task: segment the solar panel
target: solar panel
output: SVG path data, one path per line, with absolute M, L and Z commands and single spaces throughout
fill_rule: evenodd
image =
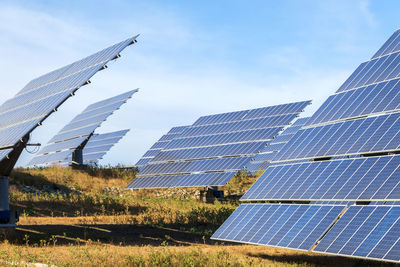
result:
M 335 221 L 345 206 L 321 205 L 271 204 L 242 204 L 235 211 L 213 235 L 211 239 L 218 240 L 281 247 L 298 249 L 307 251 L 311 249 Z
M 282 130 L 282 126 L 277 128 L 270 128 L 251 130 L 241 132 L 237 132 L 218 134 L 213 135 L 192 137 L 184 138 L 180 138 L 174 139 L 165 146 L 164 150 L 183 148 L 187 148 L 200 147 L 223 144 L 229 144 L 246 142 L 251 141 L 266 141 L 270 140 Z
M 259 129 L 270 128 L 280 126 L 282 127 L 287 125 L 291 121 L 296 118 L 296 114 L 287 114 L 283 115 L 275 116 L 271 117 L 261 118 L 224 123 L 208 125 L 203 126 L 189 127 L 181 134 L 181 137 L 186 137 L 206 135 L 212 135 L 220 133 L 228 133 L 255 129 Z
M 385 151 L 395 151 L 399 149 L 400 145 L 398 136 L 400 128 L 400 113 L 393 113 L 384 115 L 364 118 L 315 127 L 300 130 L 287 144 L 276 157 L 273 161 L 284 161 L 290 159 L 302 159 L 357 154 L 373 153 Z
M 310 124 L 317 124 L 357 117 L 366 115 L 399 110 L 400 90 L 400 86 L 399 79 L 392 79 L 394 80 L 385 81 L 377 84 L 373 84 L 349 91 L 338 93 L 328 98 L 328 99 L 318 110 L 313 116 L 310 121 Z
M 275 165 L 268 168 L 267 170 L 243 196 L 242 200 L 346 200 L 351 201 L 356 200 L 360 201 L 379 200 L 400 200 L 400 156 L 382 156 L 380 157 L 374 157 L 338 160 L 302 163 L 283 165 Z
M 166 150 L 159 153 L 150 161 L 154 163 L 172 160 L 181 160 L 209 158 L 213 157 L 232 156 L 252 155 L 257 152 L 264 148 L 267 143 L 263 141 L 261 142 L 256 142 L 242 143 L 222 145 L 186 149 L 174 150 Z
M 315 248 L 314 251 L 338 255 L 343 255 L 362 258 L 386 260 L 400 263 L 400 207 L 396 206 L 351 206 Z
M 152 188 L 180 187 L 188 187 L 211 186 L 222 186 L 226 184 L 230 179 L 236 175 L 236 172 L 212 172 L 208 173 L 187 174 L 179 175 L 164 175 L 148 177 L 139 177 L 134 179 L 127 187 L 129 189 Z
M 96 128 L 98 128 L 104 120 L 129 99 L 132 95 L 139 90 L 136 89 L 105 100 L 100 101 L 89 106 L 81 113 L 74 118 L 73 120 L 60 130 L 38 154 L 29 164 L 30 165 L 45 164 L 65 161 L 68 156 L 72 154 L 74 150 L 83 145 L 92 135 Z M 107 149 L 105 148 L 101 151 L 94 149 L 90 152 L 86 149 L 86 154 L 97 153 L 98 160 L 106 153 L 100 154 L 97 152 L 107 152 L 111 147 Z M 58 156 L 52 155 L 46 157 L 41 155 L 50 153 L 62 153 Z M 88 159 L 89 155 L 86 155 L 87 161 L 94 161 L 93 155 Z M 110 143 L 99 140 L 97 142 L 103 145 Z M 95 137 L 97 140 L 99 137 Z M 100 138 L 105 138 L 105 136 Z

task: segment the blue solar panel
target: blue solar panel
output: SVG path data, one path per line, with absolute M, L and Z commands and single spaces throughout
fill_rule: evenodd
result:
M 185 137 L 197 136 L 214 134 L 235 132 L 239 131 L 243 131 L 255 129 L 259 129 L 276 127 L 280 126 L 282 127 L 287 125 L 294 119 L 295 119 L 297 114 L 284 114 L 286 115 L 272 116 L 274 117 L 259 118 L 225 123 L 209 125 L 188 127 L 181 135 L 182 138 Z
M 219 134 L 204 136 L 183 138 L 175 139 L 168 143 L 164 148 L 165 150 L 170 149 L 186 148 L 208 146 L 221 144 L 236 143 L 240 143 L 250 141 L 263 141 L 270 140 L 279 133 L 282 128 L 278 127 L 279 128 L 271 128 L 251 130 L 246 131 L 229 133 Z
M 391 36 L 384 44 L 375 54 L 372 58 L 376 58 L 387 54 L 395 52 L 400 50 L 400 30 L 396 30 Z
M 309 251 L 334 222 L 343 210 L 345 206 L 319 205 L 272 204 L 242 204 L 214 234 L 211 238 L 217 240 L 229 241 L 280 247 L 292 248 Z
M 397 137 L 400 136 L 400 113 L 383 115 L 365 118 L 316 127 L 303 129 L 298 132 L 287 144 L 276 157 L 273 161 L 282 161 L 290 159 L 329 157 L 332 156 L 367 153 L 397 150 L 400 146 L 400 139 Z
M 316 247 L 314 251 L 326 253 L 344 255 L 365 258 L 387 260 L 400 262 L 400 252 L 399 248 L 400 232 L 400 207 L 396 206 L 350 206 L 350 207 Z
M 245 143 L 222 145 L 187 149 L 175 150 L 166 150 L 159 153 L 152 159 L 152 163 L 173 160 L 177 160 L 200 159 L 216 157 L 227 156 L 253 155 L 257 153 L 262 149 L 263 149 L 267 142 L 249 142 Z
M 270 166 L 266 171 L 243 196 L 241 200 L 345 200 L 349 201 L 356 200 L 400 200 L 400 179 L 398 178 L 400 174 L 400 156 L 384 156 L 382 157 L 376 157 L 349 159 L 291 164 Z
M 60 153 L 59 150 L 71 149 L 75 149 L 82 145 L 93 133 L 96 128 L 100 126 L 102 122 L 124 103 L 129 98 L 138 90 L 133 90 L 126 93 L 95 103 L 91 105 L 78 115 L 69 123 L 64 127 L 49 141 L 48 145 L 39 152 L 37 158 L 32 159 L 29 165 L 33 165 L 49 163 L 53 163 L 54 158 L 60 159 L 56 156 L 42 157 L 41 155 L 48 153 Z M 104 140 L 100 142 L 98 140 L 96 144 L 105 145 Z M 73 150 L 69 150 L 69 152 L 63 152 L 61 155 L 68 153 L 72 154 Z M 103 113 L 105 107 L 107 108 L 107 112 Z M 103 139 L 110 136 L 109 135 L 101 137 Z M 124 131 L 118 131 L 117 134 L 120 134 Z M 62 161 L 66 160 L 68 156 L 62 159 Z M 93 156 L 92 154 L 90 161 L 93 161 Z M 90 152 L 94 154 L 94 151 Z M 52 160 L 50 161 L 44 161 L 46 160 Z M 111 133 L 112 135 L 116 133 Z M 98 156 L 103 156 L 99 154 Z M 98 136 L 94 138 L 98 138 Z
M 279 105 L 262 108 L 226 113 L 219 114 L 200 117 L 192 126 L 214 124 L 230 122 L 235 121 L 252 119 L 257 118 L 261 118 L 279 115 L 286 114 L 297 114 L 301 112 L 307 105 L 311 104 L 311 101 L 304 101 L 300 102 Z
M 209 171 L 241 170 L 252 157 L 228 157 L 224 158 L 209 159 L 190 161 L 178 162 L 151 164 L 145 166 L 141 169 L 140 174 L 143 175 L 167 174 L 182 173 Z
M 318 110 L 312 117 L 309 122 L 309 124 L 316 124 L 339 120 L 366 115 L 392 111 L 397 111 L 400 107 L 400 79 L 395 79 L 393 80 L 387 81 L 367 86 L 361 87 L 357 89 L 336 94 L 328 98 L 328 99 Z
M 212 185 L 210 175 L 207 175 L 207 179 L 196 179 L 194 173 L 200 177 L 205 173 L 212 172 L 228 172 L 242 170 L 253 156 L 257 155 L 266 145 L 270 141 L 308 105 L 310 101 L 301 102 L 243 111 L 219 114 L 201 117 L 192 126 L 184 127 L 177 127 L 172 129 L 157 142 L 151 148 L 137 164 L 140 168 L 138 177 L 151 176 L 187 175 L 179 180 L 181 184 L 175 184 L 172 186 L 204 186 L 205 181 Z M 275 151 L 281 148 L 283 141 L 278 140 L 279 144 L 274 144 L 269 147 Z M 225 184 L 233 175 L 229 174 L 221 178 L 219 184 Z M 297 123 L 301 125 L 301 120 Z M 199 180 L 203 181 L 200 185 Z
M 152 188 L 171 187 L 188 187 L 211 186 L 222 186 L 226 184 L 233 176 L 235 176 L 236 172 L 213 172 L 209 173 L 188 174 L 178 175 L 167 175 L 143 177 L 139 177 L 132 181 L 127 187 L 129 189 Z
M 132 37 L 118 44 L 79 61 L 35 79 L 30 82 L 13 98 L 7 101 L 0 106 L 0 147 L 4 147 L 13 146 L 19 142 L 21 138 L 32 131 L 46 118 L 79 88 L 87 83 L 90 78 L 98 71 L 103 68 L 108 61 L 114 58 L 121 51 L 126 47 L 135 41 L 136 37 Z M 90 62 L 90 65 L 86 64 Z

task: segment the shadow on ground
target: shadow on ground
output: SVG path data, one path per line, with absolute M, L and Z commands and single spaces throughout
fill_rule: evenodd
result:
M 158 246 L 167 244 L 172 245 L 180 245 L 189 246 L 195 244 L 214 244 L 215 242 L 210 240 L 209 237 L 187 231 L 170 228 L 129 225 L 113 225 L 115 224 L 103 225 L 28 225 L 18 226 L 14 232 L 3 233 L 0 240 L 7 239 L 10 243 L 17 244 L 40 244 L 42 240 L 51 241 L 56 240 L 56 245 L 81 244 L 91 241 L 106 244 L 123 245 L 136 245 L 140 246 L 145 245 Z

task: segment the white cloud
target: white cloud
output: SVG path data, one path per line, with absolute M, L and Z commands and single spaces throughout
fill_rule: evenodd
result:
M 2 93 L 4 100 L 12 96 L 32 78 L 86 55 L 109 44 L 136 33 L 142 33 L 137 44 L 123 52 L 123 56 L 107 70 L 97 74 L 90 85 L 79 90 L 77 95 L 65 103 L 59 111 L 46 120 L 43 126 L 34 131 L 31 141 L 45 143 L 61 128 L 88 105 L 94 102 L 138 87 L 142 88 L 132 99 L 104 123 L 98 132 L 103 132 L 128 128 L 132 129 L 119 145 L 113 148 L 102 162 L 134 164 L 151 145 L 172 126 L 191 124 L 199 116 L 214 113 L 260 107 L 293 101 L 313 99 L 315 103 L 306 110 L 309 116 L 344 80 L 350 70 L 343 71 L 328 64 L 315 65 L 307 52 L 293 44 L 263 52 L 246 65 L 239 66 L 235 58 L 225 59 L 216 57 L 212 50 L 223 51 L 226 41 L 218 37 L 218 33 L 195 31 L 190 23 L 172 11 L 148 7 L 147 12 L 136 13 L 133 19 L 126 21 L 122 18 L 100 24 L 93 24 L 89 21 L 80 21 L 57 14 L 52 15 L 43 11 L 29 10 L 19 6 L 1 6 L 0 11 L 0 32 L 4 40 L 0 45 L 0 55 L 3 59 L 0 70 L 4 75 Z M 18 164 L 24 164 L 30 159 L 31 155 L 25 153 Z

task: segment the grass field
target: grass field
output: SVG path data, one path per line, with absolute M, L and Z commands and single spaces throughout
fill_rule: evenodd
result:
M 0 265 L 17 265 L 21 263 L 40 263 L 59 266 L 390 266 L 390 264 L 309 253 L 285 249 L 248 245 L 215 242 L 210 240 L 210 236 L 238 206 L 238 202 L 206 204 L 184 195 L 166 198 L 158 197 L 159 192 L 151 191 L 139 191 L 133 192 L 121 190 L 134 177 L 133 173 L 115 170 L 95 169 L 83 171 L 55 167 L 41 170 L 16 169 L 10 179 L 11 188 L 10 195 L 12 205 L 20 208 L 22 216 L 15 232 L 5 232 L 1 235 L 0 252 Z M 239 193 L 245 191 L 254 179 L 248 179 L 242 175 L 231 182 L 228 187 L 230 193 Z

